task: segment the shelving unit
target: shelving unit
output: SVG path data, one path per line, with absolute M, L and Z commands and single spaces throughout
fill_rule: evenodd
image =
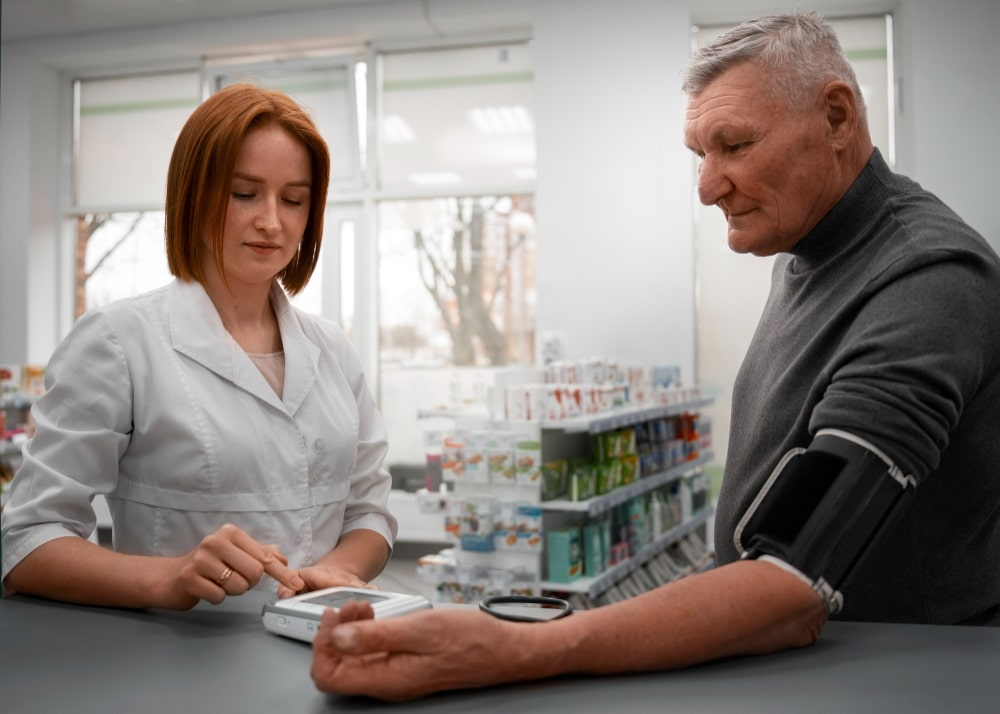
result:
M 586 433 L 591 435 L 626 427 L 660 418 L 670 417 L 698 410 L 713 403 L 714 397 L 699 397 L 691 400 L 680 400 L 667 404 L 657 404 L 618 408 L 592 417 L 581 417 L 543 423 L 543 428 L 568 433 Z
M 0 509 L 6 501 L 6 490 L 9 486 L 10 480 L 21 463 L 21 442 L 7 439 L 7 432 L 14 430 L 16 426 L 28 423 L 28 415 L 34 399 L 30 396 L 19 393 L 8 393 L 0 396 L 0 412 L 4 416 L 0 421 L 4 426 L 0 431 Z
M 663 472 L 642 478 L 634 483 L 622 486 L 609 493 L 582 501 L 555 499 L 541 502 L 544 511 L 575 512 L 583 513 L 589 516 L 596 516 L 624 503 L 634 497 L 663 487 L 682 478 L 696 468 L 712 461 L 714 454 L 711 450 L 706 450 L 698 458 L 677 465 Z
M 6 499 L 6 490 L 9 486 L 9 481 L 4 480 L 12 477 L 20 465 L 22 444 L 6 439 L 4 434 L 0 434 L 0 488 L 4 491 L 0 496 L 0 509 Z M 28 414 L 36 397 L 19 393 L 8 393 L 0 397 L 0 409 L 4 413 L 7 431 L 16 425 L 28 423 Z M 98 531 L 110 533 L 112 523 L 109 508 L 103 495 L 98 495 L 93 501 Z M 99 534 L 95 532 L 91 539 L 99 543 Z
M 713 509 L 706 508 L 696 514 L 689 520 L 663 534 L 659 539 L 643 548 L 627 560 L 611 567 L 599 576 L 590 577 L 584 576 L 569 583 L 542 581 L 542 591 L 570 593 L 580 593 L 594 599 L 613 585 L 627 577 L 654 557 L 673 545 L 705 524 L 713 513 Z
M 460 427 L 488 428 L 518 432 L 541 442 L 541 462 L 590 456 L 594 436 L 606 432 L 624 429 L 646 422 L 697 412 L 715 400 L 691 390 L 687 399 L 678 398 L 665 403 L 623 407 L 589 416 L 553 421 L 514 421 L 494 418 L 485 414 L 465 414 L 443 410 L 422 413 L 421 418 L 452 418 Z M 710 448 L 700 448 L 695 457 L 587 500 L 541 500 L 541 485 L 475 483 L 459 480 L 452 483 L 453 496 L 462 498 L 490 495 L 499 499 L 512 498 L 536 504 L 542 509 L 542 534 L 579 524 L 587 519 L 605 516 L 632 499 L 670 486 L 699 472 L 700 467 L 712 461 L 715 456 Z M 714 513 L 710 506 L 704 505 L 694 512 L 684 513 L 684 520 L 633 552 L 627 559 L 612 565 L 598 575 L 581 577 L 568 583 L 546 579 L 545 552 L 520 552 L 501 550 L 486 552 L 464 551 L 455 543 L 454 554 L 459 567 L 478 566 L 500 569 L 528 569 L 537 574 L 540 592 L 577 593 L 593 600 L 693 533 L 698 532 L 703 542 L 706 524 Z

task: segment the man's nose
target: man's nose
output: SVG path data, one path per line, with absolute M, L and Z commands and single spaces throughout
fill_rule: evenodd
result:
M 699 199 L 703 205 L 714 205 L 732 189 L 732 185 L 719 164 L 713 157 L 705 157 L 700 161 L 698 169 L 698 187 Z

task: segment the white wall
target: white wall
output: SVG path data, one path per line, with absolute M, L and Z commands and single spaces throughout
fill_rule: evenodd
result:
M 1000 162 L 1000 143 L 993 140 L 1000 120 L 1000 42 L 996 39 L 1000 26 L 1000 3 L 995 0 L 952 0 L 946 3 L 933 0 L 908 0 L 901 9 L 897 42 L 905 64 L 899 87 L 901 130 L 897 167 L 938 195 L 990 241 L 994 248 L 1000 251 L 1000 213 L 996 208 L 996 170 Z
M 664 0 L 624 0 L 602 3 L 549 0 L 538 5 L 535 21 L 537 166 L 538 288 L 537 328 L 541 338 L 549 331 L 559 339 L 564 356 L 575 359 L 596 355 L 641 364 L 680 364 L 684 375 L 691 377 L 694 367 L 694 306 L 691 205 L 692 161 L 681 140 L 685 101 L 679 87 L 679 72 L 687 57 L 690 28 L 687 2 Z

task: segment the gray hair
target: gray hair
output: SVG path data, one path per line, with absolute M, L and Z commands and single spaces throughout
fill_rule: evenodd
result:
M 817 91 L 829 81 L 840 80 L 848 84 L 856 97 L 860 121 L 866 122 L 864 100 L 854 72 L 830 24 L 814 12 L 761 17 L 744 23 L 723 34 L 710 44 L 694 53 L 684 72 L 682 90 L 689 96 L 697 96 L 726 71 L 740 63 L 751 62 L 766 70 L 770 79 L 772 96 L 794 109 L 812 106 Z

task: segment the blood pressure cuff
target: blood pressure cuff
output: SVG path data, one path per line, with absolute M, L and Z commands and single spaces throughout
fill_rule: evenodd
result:
M 884 454 L 865 440 L 838 430 L 819 431 L 808 449 L 794 449 L 784 456 L 739 522 L 734 537 L 735 545 L 742 558 L 768 560 L 808 582 L 821 598 L 828 613 L 835 614 L 843 607 L 843 597 L 839 589 L 866 554 L 874 550 L 911 505 L 916 483 L 912 476 L 907 476 Z

